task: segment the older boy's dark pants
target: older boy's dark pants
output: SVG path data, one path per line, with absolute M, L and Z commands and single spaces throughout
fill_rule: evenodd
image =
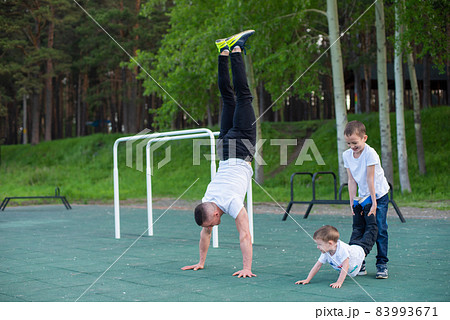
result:
M 230 158 L 239 158 L 248 161 L 252 161 L 255 152 L 256 136 L 256 126 L 254 123 L 256 120 L 252 104 L 252 96 L 247 81 L 244 62 L 241 53 L 231 53 L 229 57 L 219 55 L 218 64 L 218 83 L 223 102 L 223 107 L 221 119 L 221 127 L 218 139 L 218 152 L 220 160 L 226 160 Z M 231 67 L 233 78 L 233 82 L 234 92 L 231 86 L 228 65 L 228 59 L 231 59 Z
M 368 212 L 370 211 L 371 204 L 369 204 L 360 212 L 354 208 L 353 223 L 353 231 L 349 243 L 351 245 L 358 245 L 362 247 L 367 257 L 375 243 L 377 239 L 378 230 L 376 218 L 375 214 L 368 216 Z

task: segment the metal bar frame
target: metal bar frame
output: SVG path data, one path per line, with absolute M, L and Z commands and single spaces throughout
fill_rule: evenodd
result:
M 153 235 L 152 193 L 151 182 L 151 176 L 152 174 L 150 162 L 150 150 L 152 142 L 201 138 L 202 137 L 209 137 L 211 142 L 211 149 L 210 153 L 211 159 L 211 180 L 213 179 L 216 173 L 216 163 L 215 138 L 220 132 L 213 132 L 209 129 L 205 128 L 199 129 L 192 129 L 150 134 L 126 137 L 117 139 L 114 145 L 113 150 L 114 166 L 113 170 L 114 180 L 114 201 L 115 223 L 115 238 L 120 239 L 120 218 L 119 195 L 117 148 L 120 142 L 144 139 L 151 139 L 147 142 L 146 149 L 146 158 L 147 204 L 147 213 L 148 233 L 149 237 Z M 253 243 L 253 213 L 252 190 L 251 180 L 247 189 L 247 209 L 249 217 L 250 229 Z M 213 247 L 218 248 L 218 228 L 216 225 L 213 229 Z
M 15 199 L 60 199 L 67 210 L 73 209 L 72 208 L 67 200 L 65 196 L 21 196 L 19 197 L 5 197 L 3 201 L 0 206 L 0 211 L 4 211 L 10 200 Z
M 114 206 L 115 228 L 115 238 L 120 240 L 120 211 L 119 188 L 119 180 L 118 163 L 118 159 L 117 152 L 119 143 L 123 142 L 164 137 L 165 136 L 172 136 L 199 133 L 201 132 L 210 134 L 211 139 L 215 140 L 212 131 L 206 128 L 202 128 L 198 129 L 194 129 L 182 130 L 160 133 L 156 133 L 123 137 L 116 140 L 113 146 L 113 174 L 114 196 Z M 216 166 L 215 161 L 211 161 L 211 172 Z M 215 160 L 215 153 L 214 158 Z
M 347 183 L 340 184 L 339 193 L 339 200 L 337 197 L 337 179 L 335 173 L 330 171 L 324 171 L 320 172 L 317 172 L 313 174 L 309 172 L 296 172 L 292 174 L 290 179 L 291 191 L 291 199 L 283 216 L 282 221 L 286 220 L 293 205 L 294 204 L 308 204 L 308 207 L 305 213 L 303 218 L 307 219 L 314 204 L 349 204 L 349 200 L 342 200 L 342 193 L 343 187 L 347 185 Z M 310 175 L 312 180 L 312 200 L 308 201 L 294 201 L 294 191 L 293 180 L 296 175 Z M 330 200 L 316 199 L 316 189 L 315 191 L 316 184 L 315 184 L 317 176 L 323 174 L 329 174 L 333 176 L 334 180 L 334 199 Z M 389 201 L 393 206 L 398 216 L 402 223 L 405 223 L 406 221 L 401 212 L 400 209 L 393 199 L 393 186 L 389 182 L 390 190 Z

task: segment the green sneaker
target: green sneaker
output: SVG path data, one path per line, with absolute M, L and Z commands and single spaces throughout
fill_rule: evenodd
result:
M 232 51 L 234 47 L 239 46 L 240 48 L 244 50 L 245 43 L 250 36 L 255 33 L 255 30 L 248 30 L 241 32 L 230 37 L 226 39 L 226 42 L 228 46 L 230 51 Z
M 215 41 L 216 46 L 218 49 L 219 53 L 224 52 L 222 51 L 226 50 L 230 51 L 229 47 L 226 41 L 228 39 L 219 39 Z

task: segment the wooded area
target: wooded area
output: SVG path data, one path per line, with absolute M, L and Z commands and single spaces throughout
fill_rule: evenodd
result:
M 5 1 L 0 2 L 0 25 L 0 144 L 32 143 L 102 132 L 136 133 L 146 128 L 156 131 L 202 126 L 212 127 L 220 122 L 220 99 L 217 84 L 215 40 L 246 29 L 256 29 L 245 59 L 260 121 L 297 121 L 319 119 L 336 119 L 339 153 L 346 148 L 339 136 L 347 120 L 347 113 L 380 112 L 380 123 L 383 165 L 390 182 L 392 175 L 392 150 L 388 112 L 397 112 L 397 130 L 402 135 L 402 109 L 415 109 L 417 152 L 423 152 L 421 141 L 420 109 L 434 105 L 449 105 L 450 79 L 450 3 L 443 0 L 369 0 L 255 1 L 221 0 L 175 1 L 153 0 L 80 1 L 70 0 L 35 0 Z M 402 144 L 398 146 L 402 156 L 407 156 Z M 422 158 L 421 174 L 427 169 Z M 340 180 L 345 180 L 345 172 L 341 172 Z
M 256 90 L 263 121 L 296 121 L 308 119 L 329 119 L 335 116 L 330 51 L 314 62 L 330 45 L 326 15 L 326 1 L 314 1 L 304 4 L 298 1 L 141 1 L 83 1 L 51 0 L 47 1 L 2 1 L 1 6 L 1 27 L 0 136 L 5 144 L 11 144 L 80 136 L 96 132 L 115 132 L 134 133 L 147 128 L 154 130 L 175 129 L 195 126 L 194 119 L 204 127 L 219 123 L 220 103 L 216 81 L 214 40 L 247 28 L 257 29 L 249 53 L 253 62 Z M 399 11 L 400 19 L 410 32 L 401 31 L 402 50 L 411 54 L 417 71 L 422 108 L 434 104 L 448 104 L 449 69 L 449 4 L 445 1 L 415 1 L 409 1 Z M 377 94 L 375 16 L 375 7 L 362 14 L 374 1 L 345 1 L 338 2 L 339 27 L 342 32 L 359 19 L 340 39 L 344 72 L 346 107 L 349 112 L 377 112 L 380 105 Z M 386 24 L 389 110 L 395 111 L 393 66 L 395 22 L 393 1 L 385 1 Z M 413 108 L 410 78 L 405 71 L 405 108 Z M 311 68 L 273 105 L 274 101 L 312 64 Z M 136 58 L 142 68 L 137 66 L 126 53 Z M 181 105 L 193 119 L 184 112 L 177 104 Z M 443 73 L 439 74 L 436 64 Z M 420 17 L 414 13 L 423 12 Z

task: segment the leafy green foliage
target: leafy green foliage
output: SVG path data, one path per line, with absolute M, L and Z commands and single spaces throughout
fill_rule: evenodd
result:
M 317 72 L 323 72 L 319 64 L 314 65 L 310 71 L 302 75 L 308 68 L 323 49 L 318 46 L 319 35 L 309 29 L 311 22 L 305 11 L 309 2 L 287 1 L 270 1 L 262 5 L 257 1 L 228 1 L 177 1 L 175 5 L 168 10 L 170 28 L 162 41 L 160 49 L 153 55 L 141 50 L 138 55 L 138 61 L 145 63 L 145 69 L 151 70 L 153 80 L 141 72 L 141 77 L 145 79 L 144 85 L 146 94 L 155 93 L 163 97 L 164 104 L 157 112 L 158 128 L 167 127 L 181 105 L 195 119 L 203 119 L 205 112 L 205 106 L 210 102 L 211 90 L 214 96 L 217 110 L 219 103 L 216 75 L 217 52 L 213 41 L 247 29 L 255 29 L 256 33 L 249 41 L 251 49 L 256 82 L 264 82 L 265 88 L 272 96 L 274 100 L 284 94 L 284 98 L 294 95 L 302 95 L 318 89 L 318 81 Z M 150 1 L 144 8 L 144 12 L 152 12 L 152 6 L 161 5 L 162 1 Z M 160 84 L 170 93 L 171 97 L 161 90 Z M 296 84 L 285 94 L 285 90 L 297 80 Z M 281 98 L 280 103 L 285 101 Z
M 437 64 L 442 73 L 450 58 L 450 52 L 448 49 L 448 18 L 450 14 L 450 2 L 443 0 L 430 0 L 426 1 L 418 0 L 408 0 L 404 2 L 403 10 L 400 15 L 400 23 L 406 27 L 402 38 L 402 46 L 407 48 L 407 42 L 411 43 L 420 48 L 417 58 L 421 58 L 429 53 L 433 58 L 433 62 Z
M 0 199 L 6 196 L 33 195 L 51 195 L 56 186 L 60 186 L 62 194 L 66 195 L 71 202 L 103 201 L 112 204 L 113 192 L 112 169 L 112 145 L 121 135 L 105 135 L 97 134 L 81 138 L 73 138 L 41 143 L 35 146 L 25 145 L 1 146 L 0 174 L 3 180 L 0 186 Z M 335 124 L 334 120 L 283 123 L 263 123 L 263 135 L 267 140 L 264 145 L 263 159 L 266 163 L 264 190 L 255 184 L 253 188 L 255 202 L 271 202 L 275 200 L 281 204 L 289 201 L 290 189 L 289 178 L 293 172 L 338 171 Z M 411 110 L 405 113 L 409 169 L 412 189 L 412 194 L 401 195 L 400 190 L 395 147 L 393 151 L 395 186 L 395 200 L 401 205 L 413 205 L 419 202 L 448 201 L 449 177 L 445 164 L 449 156 L 450 144 L 449 134 L 446 128 L 450 118 L 450 109 L 446 107 L 425 109 L 422 113 L 424 132 L 425 155 L 427 162 L 427 173 L 424 177 L 414 173 L 418 172 L 415 148 L 413 115 Z M 198 200 L 202 197 L 210 178 L 210 164 L 202 155 L 200 165 L 193 165 L 193 140 L 185 140 L 167 143 L 153 152 L 153 165 L 152 188 L 154 197 L 179 197 L 197 178 L 199 179 L 182 199 Z M 137 159 L 134 152 L 132 167 L 126 167 L 126 148 L 123 143 L 119 147 L 120 199 L 146 199 L 145 158 Z M 288 158 L 292 158 L 287 166 L 280 166 L 280 147 L 270 143 L 270 139 L 302 139 L 308 137 L 313 140 L 326 165 L 318 165 L 316 161 L 304 161 L 302 165 L 296 165 L 295 146 L 288 147 Z M 350 115 L 348 120 L 360 120 L 367 126 L 368 144 L 380 152 L 380 143 L 377 113 L 369 114 Z M 303 177 L 295 180 L 295 198 L 301 200 L 309 200 L 311 196 L 311 180 Z M 332 177 L 323 175 L 317 182 L 317 198 L 329 198 L 333 196 Z M 169 145 L 171 149 L 171 161 L 159 169 L 157 164 L 165 158 L 165 150 Z M 209 153 L 209 146 L 201 146 L 201 155 Z M 142 162 L 144 171 L 137 170 L 136 161 Z M 349 198 L 344 188 L 343 199 Z M 391 137 L 396 138 L 394 126 Z M 310 149 L 307 153 L 315 160 Z M 393 122 L 395 114 L 390 114 Z

